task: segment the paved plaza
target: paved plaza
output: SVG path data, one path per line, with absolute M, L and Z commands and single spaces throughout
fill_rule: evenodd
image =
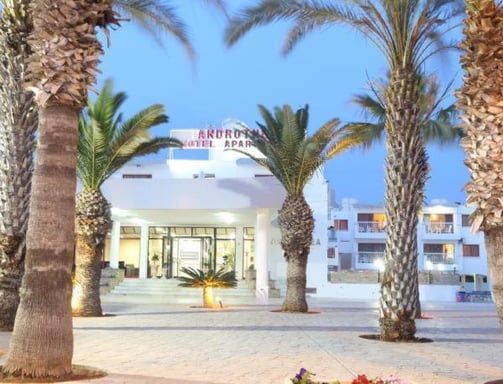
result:
M 101 318 L 74 318 L 74 363 L 102 369 L 110 373 L 106 377 L 79 383 L 112 384 L 126 383 L 163 384 L 283 384 L 303 366 L 317 375 L 316 379 L 350 381 L 356 375 L 366 373 L 369 377 L 393 374 L 416 384 L 479 384 L 503 378 L 503 339 L 493 303 L 445 303 L 423 302 L 423 313 L 432 318 L 417 320 L 417 337 L 433 339 L 432 343 L 387 343 L 359 338 L 360 334 L 378 334 L 377 302 L 334 299 L 309 299 L 310 309 L 318 313 L 294 314 L 273 312 L 280 307 L 281 299 L 272 299 L 268 306 L 258 306 L 250 299 L 234 298 L 224 303 L 224 309 L 208 310 L 197 307 L 198 302 L 169 303 L 169 298 L 157 297 L 108 295 L 103 298 L 103 307 L 108 316 Z M 10 334 L 3 331 L 0 335 L 0 349 L 7 350 Z

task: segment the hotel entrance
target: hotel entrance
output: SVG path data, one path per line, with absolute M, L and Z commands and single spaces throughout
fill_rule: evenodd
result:
M 189 268 L 207 270 L 211 268 L 211 249 L 212 239 L 209 237 L 181 237 L 171 238 L 171 251 L 170 262 L 171 268 L 168 268 L 167 278 L 183 276 L 182 268 Z
M 182 268 L 189 268 L 200 269 L 204 271 L 224 269 L 228 271 L 236 269 L 236 228 L 230 227 L 157 227 L 149 227 L 149 246 L 148 250 L 149 268 L 148 277 L 169 278 L 175 278 L 183 275 Z M 154 271 L 163 272 L 158 274 Z
M 154 279 L 176 278 L 182 275 L 182 267 L 200 269 L 206 272 L 211 269 L 217 271 L 221 269 L 228 271 L 235 271 L 239 279 L 245 279 L 247 271 L 254 268 L 254 227 L 197 227 L 175 226 L 147 226 L 139 227 L 121 226 L 117 244 L 118 256 L 118 264 L 122 269 L 124 264 L 127 271 L 134 270 L 135 274 L 127 273 L 125 277 L 155 278 Z M 110 249 L 110 237 L 105 252 L 105 262 L 109 261 Z M 134 233 L 127 238 L 123 233 L 134 229 Z

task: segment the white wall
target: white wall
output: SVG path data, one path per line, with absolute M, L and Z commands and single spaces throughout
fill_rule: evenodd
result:
M 378 300 L 380 297 L 380 285 L 376 283 L 377 284 L 335 284 L 327 283 L 318 288 L 318 293 L 310 296 L 323 298 L 328 297 L 346 299 L 363 299 Z M 456 293 L 459 289 L 459 286 L 441 285 L 420 285 L 420 300 L 426 301 L 456 302 Z
M 116 207 L 124 209 L 169 209 L 189 210 L 202 209 L 235 209 L 258 208 L 279 208 L 284 200 L 285 192 L 281 184 L 273 177 L 263 178 L 211 179 L 110 179 L 105 182 L 102 189 L 105 197 Z
M 329 214 L 328 205 L 328 184 L 321 174 L 316 174 L 311 181 L 306 187 L 304 191 L 307 200 L 313 212 L 315 222 L 315 226 L 313 236 L 313 241 L 308 258 L 307 279 L 307 287 L 312 288 L 317 287 L 327 281 L 327 265 L 328 261 L 327 256 L 328 238 L 327 236 L 329 224 L 328 218 Z

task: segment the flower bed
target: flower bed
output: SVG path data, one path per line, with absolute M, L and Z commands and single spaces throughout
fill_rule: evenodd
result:
M 385 378 L 376 377 L 374 378 L 368 378 L 365 374 L 361 374 L 354 379 L 348 384 L 410 384 L 408 380 L 400 379 L 393 375 L 391 375 Z M 344 384 L 336 379 L 335 381 L 323 382 L 316 381 L 312 378 L 316 375 L 302 367 L 299 372 L 294 377 L 289 379 L 289 382 L 295 384 Z

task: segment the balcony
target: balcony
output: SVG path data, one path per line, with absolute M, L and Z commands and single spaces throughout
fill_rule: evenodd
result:
M 357 224 L 357 232 L 360 233 L 384 233 L 385 222 L 381 221 L 358 221 Z
M 337 231 L 336 231 L 333 229 L 329 229 L 328 232 L 328 241 L 331 242 L 336 242 L 338 239 Z
M 424 227 L 425 233 L 432 234 L 453 234 L 454 232 L 454 226 L 452 222 L 431 222 L 429 223 L 424 223 Z
M 449 265 L 451 266 L 455 264 L 455 258 L 453 254 L 451 253 L 424 253 L 424 258 L 425 266 L 432 265 L 438 265 L 442 264 L 445 265 Z M 429 269 L 428 267 L 426 268 Z
M 384 260 L 384 252 L 363 252 L 359 251 L 357 256 L 358 258 L 357 260 L 358 264 L 366 264 L 367 269 L 371 264 L 373 269 L 374 268 L 376 259 L 377 260 Z

